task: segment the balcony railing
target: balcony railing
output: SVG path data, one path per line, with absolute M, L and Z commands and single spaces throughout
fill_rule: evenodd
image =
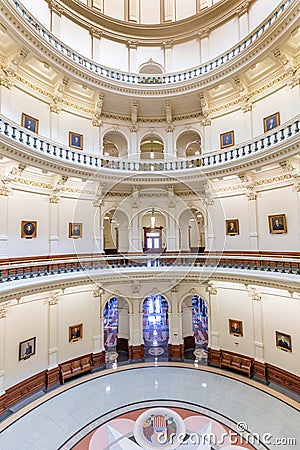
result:
M 16 143 L 25 149 L 29 149 L 36 153 L 37 157 L 43 155 L 47 156 L 58 162 L 70 163 L 94 170 L 105 169 L 123 171 L 146 172 L 156 172 L 186 170 L 188 169 L 218 167 L 230 162 L 239 161 L 254 154 L 259 154 L 281 143 L 287 142 L 294 136 L 299 133 L 299 117 L 288 122 L 280 126 L 265 134 L 252 139 L 239 145 L 199 156 L 182 159 L 159 161 L 147 160 L 133 161 L 126 159 L 122 159 L 106 158 L 102 156 L 75 150 L 69 147 L 63 146 L 42 136 L 32 133 L 3 116 L 0 116 L 0 141 L 2 136 L 9 139 L 8 140 L 12 145 Z
M 124 273 L 131 269 L 138 269 L 151 270 L 156 269 L 164 271 L 170 268 L 177 268 L 185 270 L 195 269 L 200 272 L 207 270 L 211 272 L 215 270 L 224 269 L 232 271 L 241 270 L 249 273 L 262 272 L 284 274 L 287 276 L 292 275 L 300 275 L 300 258 L 261 257 L 253 255 L 241 256 L 231 256 L 183 255 L 182 254 L 170 256 L 152 256 L 148 255 L 142 256 L 125 256 L 78 258 L 58 260 L 54 259 L 49 259 L 13 264 L 0 264 L 0 284 L 7 283 L 12 283 L 18 280 L 24 280 L 45 277 L 53 275 L 59 275 L 63 277 L 70 273 L 79 272 L 86 272 L 90 275 L 105 271 L 114 269 L 116 271 Z
M 299 0 L 283 0 L 279 6 L 269 15 L 263 23 L 252 32 L 242 41 L 217 57 L 199 66 L 178 72 L 160 75 L 154 75 L 136 74 L 109 68 L 95 62 L 78 53 L 59 40 L 42 25 L 32 15 L 20 2 L 12 0 L 8 0 L 15 8 L 15 9 L 24 20 L 29 23 L 38 35 L 62 55 L 95 75 L 131 85 L 168 85 L 187 81 L 188 80 L 196 79 L 221 67 L 241 54 L 268 30 L 287 8 L 291 4 Z

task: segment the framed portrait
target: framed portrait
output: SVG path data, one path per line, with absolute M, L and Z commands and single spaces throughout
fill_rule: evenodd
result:
M 37 237 L 37 222 L 35 221 L 21 221 L 21 238 L 31 239 Z
M 28 359 L 36 353 L 36 337 L 33 337 L 19 343 L 19 361 Z
M 69 131 L 69 147 L 76 148 L 74 149 L 82 150 L 83 148 L 83 136 L 84 135 Z
M 69 342 L 75 342 L 82 338 L 83 336 L 83 324 L 76 324 L 78 325 L 73 325 L 69 327 Z
M 220 134 L 220 143 L 221 149 L 235 145 L 234 144 L 234 131 L 230 131 L 225 133 Z
M 277 127 L 280 125 L 280 113 L 278 112 L 275 113 L 263 119 L 264 131 L 265 132 Z
M 277 331 L 276 332 L 276 347 L 280 349 L 281 350 L 288 352 L 292 352 L 291 337 L 290 335 Z
M 73 238 L 74 239 L 78 238 L 82 238 L 82 223 L 69 223 L 69 238 Z
M 229 319 L 229 333 L 232 335 L 240 337 L 243 336 L 243 326 L 242 321 L 231 319 Z
M 22 113 L 21 123 L 22 127 L 23 127 L 32 132 L 37 133 L 38 133 L 39 121 L 39 120 L 28 115 L 24 113 Z
M 239 233 L 239 220 L 237 219 L 229 219 L 227 220 L 226 221 L 226 235 L 238 235 Z
M 287 233 L 286 217 L 285 214 L 277 214 L 279 215 L 274 215 L 268 216 L 269 222 L 269 229 L 271 234 L 276 234 Z

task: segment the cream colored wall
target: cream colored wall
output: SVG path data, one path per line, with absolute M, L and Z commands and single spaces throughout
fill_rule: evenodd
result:
M 101 131 L 96 127 L 92 126 L 93 115 L 79 110 L 63 107 L 59 114 L 50 113 L 49 98 L 41 96 L 37 97 L 32 96 L 32 92 L 25 93 L 22 88 L 14 87 L 11 91 L 4 88 L 0 92 L 0 101 L 2 113 L 12 120 L 21 125 L 22 112 L 39 119 L 39 134 L 52 139 L 65 146 L 69 145 L 69 130 L 83 135 L 83 150 L 88 153 L 101 153 L 101 141 L 100 132 L 103 137 L 106 132 L 112 129 L 111 121 L 103 116 Z M 268 96 L 258 99 L 253 98 L 252 112 L 243 113 L 240 109 L 228 109 L 220 110 L 217 114 L 211 116 L 211 126 L 202 127 L 197 119 L 189 120 L 187 125 L 201 133 L 203 153 L 207 153 L 220 149 L 220 134 L 233 130 L 236 145 L 263 134 L 263 118 L 279 111 L 281 124 L 298 115 L 296 99 L 300 96 L 297 88 L 282 87 L 274 92 L 268 92 Z M 167 150 L 165 123 L 153 123 L 153 132 L 162 138 L 166 152 L 172 157 L 176 156 L 175 142 L 178 135 L 184 127 L 184 123 L 175 123 L 172 140 L 173 144 L 171 148 Z M 119 127 L 120 132 L 127 137 L 129 144 L 128 152 L 134 159 L 138 159 L 133 144 L 133 138 L 129 130 L 130 122 L 126 123 L 116 120 L 115 122 Z M 140 122 L 136 136 L 138 144 L 145 135 L 149 134 L 148 124 Z M 71 103 L 76 104 L 75 94 L 76 90 L 72 90 Z M 86 105 L 93 111 L 94 105 L 90 102 Z M 142 103 L 139 109 L 141 116 L 143 113 Z
M 210 317 L 209 322 L 209 342 L 211 342 L 211 329 L 217 330 L 217 343 L 214 347 L 246 355 L 268 363 L 299 375 L 300 343 L 298 322 L 300 303 L 299 295 L 295 294 L 293 299 L 286 290 L 249 285 L 247 290 L 243 284 L 227 282 L 214 282 L 217 293 L 214 301 L 202 284 L 183 281 L 179 283 L 176 291 L 171 292 L 170 282 L 156 281 L 152 283 L 141 284 L 139 294 L 132 294 L 132 283 L 115 283 L 106 286 L 103 303 L 114 295 L 119 296 L 116 290 L 133 305 L 134 317 L 129 320 L 125 309 L 122 314 L 120 327 L 122 337 L 129 338 L 129 344 L 138 345 L 142 343 L 142 324 L 139 314 L 144 297 L 154 292 L 161 292 L 169 302 L 170 343 L 183 343 L 183 337 L 189 335 L 192 329 L 191 324 L 186 323 L 187 314 L 178 315 L 182 310 L 181 300 L 196 293 L 204 298 L 208 305 Z M 4 378 L 4 390 L 9 387 L 49 367 L 50 337 L 58 345 L 50 350 L 57 363 L 93 352 L 95 348 L 94 339 L 100 333 L 100 298 L 96 299 L 93 295 L 93 286 L 69 288 L 58 294 L 58 305 L 48 306 L 48 299 L 53 296 L 53 292 L 25 297 L 9 305 L 6 317 L 0 319 L 0 326 L 4 328 L 4 341 L 5 365 L 0 373 Z M 36 336 L 36 354 L 24 361 L 18 361 L 19 342 Z M 292 353 L 284 352 L 275 346 L 275 330 L 292 336 Z M 243 324 L 243 337 L 236 337 L 229 334 L 229 319 L 241 320 Z M 69 326 L 83 323 L 83 338 L 75 342 L 69 342 Z M 251 291 L 254 289 L 260 292 L 261 301 L 253 300 Z M 95 313 L 95 302 L 98 302 L 99 322 Z M 100 346 L 98 351 L 103 348 L 103 336 L 100 336 Z M 212 301 L 216 302 L 212 316 Z M 57 314 L 52 314 L 52 308 L 57 308 Z
M 267 1 L 261 0 L 253 1 L 241 20 L 238 15 L 227 22 L 223 22 L 218 26 L 210 31 L 209 38 L 209 51 L 203 54 L 201 63 L 216 57 L 237 43 L 242 35 L 248 34 L 245 25 L 250 31 L 260 24 L 280 2 L 276 0 Z M 54 22 L 52 19 L 53 32 L 66 44 L 79 53 L 90 58 L 92 45 L 89 30 L 71 21 L 62 14 L 61 17 L 55 15 Z M 108 43 L 106 38 L 101 37 L 101 54 L 100 63 L 120 70 L 129 71 L 128 55 L 129 51 L 122 43 Z M 174 44 L 172 52 L 173 65 L 167 70 L 171 71 L 182 70 L 198 65 L 199 41 L 187 38 L 186 42 L 187 54 L 182 52 L 178 62 L 176 55 L 180 52 L 181 44 Z M 160 23 L 160 0 L 140 0 L 139 5 L 135 10 L 131 8 L 133 16 L 138 23 Z M 170 9 L 172 19 L 181 20 L 196 13 L 196 0 L 189 0 L 184 2 L 177 1 Z M 25 0 L 25 5 L 34 16 L 41 21 L 50 29 L 50 15 L 48 6 L 46 2 Z M 104 13 L 120 20 L 124 19 L 124 0 L 104 0 Z M 152 46 L 152 54 L 156 54 L 161 45 Z M 155 60 L 149 49 L 150 56 L 141 62 L 146 62 L 150 57 Z M 214 1 L 205 4 L 209 6 L 218 2 Z M 132 36 L 128 36 L 129 41 Z M 98 61 L 98 57 L 94 58 Z

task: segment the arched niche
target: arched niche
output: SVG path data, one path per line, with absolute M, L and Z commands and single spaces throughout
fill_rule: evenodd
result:
M 127 141 L 124 135 L 118 131 L 112 130 L 105 133 L 103 137 L 103 156 L 116 158 L 119 157 L 123 157 L 127 156 L 128 152 L 128 148 Z
M 167 242 L 166 218 L 164 214 L 159 210 L 155 208 L 152 208 L 145 211 L 141 219 L 141 223 L 143 231 L 143 251 L 149 253 L 161 253 L 166 250 Z
M 140 159 L 145 160 L 160 160 L 164 159 L 164 144 L 162 138 L 157 135 L 151 134 L 150 134 L 143 137 L 140 143 Z
M 157 62 L 151 58 L 146 62 L 141 64 L 139 68 L 139 73 L 142 74 L 163 74 L 164 72 L 164 68 Z
M 176 140 L 176 144 L 177 156 L 182 158 L 189 157 L 198 157 L 201 155 L 202 151 L 201 141 L 201 137 L 199 133 L 193 130 L 185 131 L 178 136 Z
M 205 249 L 205 220 L 203 212 L 199 209 L 193 206 L 192 208 L 184 210 L 181 214 L 179 218 L 180 240 L 180 250 L 184 252 L 202 253 Z
M 103 246 L 105 254 L 127 253 L 129 249 L 129 240 L 128 231 L 129 221 L 127 216 L 122 210 L 118 209 L 111 209 L 105 213 L 103 220 Z
M 198 355 L 196 359 L 202 363 L 207 363 L 208 332 L 208 307 L 206 301 L 202 297 L 197 294 L 188 294 L 182 303 L 182 330 L 184 342 L 185 359 L 195 359 L 194 351 L 196 350 Z
M 145 352 L 145 360 L 152 360 L 156 358 L 168 358 L 169 327 L 168 312 L 169 307 L 167 299 L 159 293 L 157 294 L 150 294 L 144 299 L 142 307 L 143 317 L 143 336 Z
M 113 296 L 105 304 L 103 310 L 103 317 L 104 347 L 107 353 L 117 351 L 119 355 L 118 361 L 128 360 L 128 356 L 129 328 L 129 304 L 123 297 Z

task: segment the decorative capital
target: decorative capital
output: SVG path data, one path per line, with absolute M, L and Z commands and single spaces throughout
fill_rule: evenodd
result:
M 58 305 L 58 296 L 51 296 L 53 297 L 49 298 L 48 303 L 49 306 L 53 306 Z
M 55 0 L 47 0 L 49 7 L 51 11 L 51 12 L 55 12 L 57 15 L 61 16 L 63 13 L 63 7 L 58 4 Z
M 127 43 L 127 47 L 130 49 L 137 49 L 138 43 L 138 41 L 136 40 L 128 40 Z
M 50 204 L 58 204 L 59 201 L 59 197 L 55 195 L 53 195 L 49 197 Z
M 258 291 L 251 289 L 250 292 L 251 297 L 253 301 L 261 301 L 262 299 L 262 295 Z
M 0 306 L 0 319 L 6 318 L 6 315 L 8 311 L 8 308 L 5 306 Z
M 103 33 L 100 29 L 93 27 L 91 27 L 89 31 L 91 36 L 93 37 L 91 38 L 96 38 L 101 39 L 101 38 L 103 34 Z
M 257 195 L 256 192 L 251 192 L 247 193 L 247 195 L 248 201 L 252 201 L 257 199 Z
M 201 38 L 207 38 L 209 36 L 210 28 L 208 27 L 204 28 L 203 28 L 199 30 L 198 35 Z
M 172 125 L 168 125 L 170 126 L 166 127 L 166 132 L 168 133 L 172 133 L 173 132 L 175 127 Z
M 134 125 L 130 126 L 130 132 L 135 133 L 137 133 L 138 129 L 138 127 L 139 126 Z
M 201 121 L 201 125 L 204 126 L 210 126 L 211 124 L 211 119 L 207 117 L 207 118 L 202 119 Z
M 93 296 L 94 298 L 98 298 L 102 296 L 104 292 L 105 291 L 101 288 L 99 288 L 94 290 L 93 291 Z

